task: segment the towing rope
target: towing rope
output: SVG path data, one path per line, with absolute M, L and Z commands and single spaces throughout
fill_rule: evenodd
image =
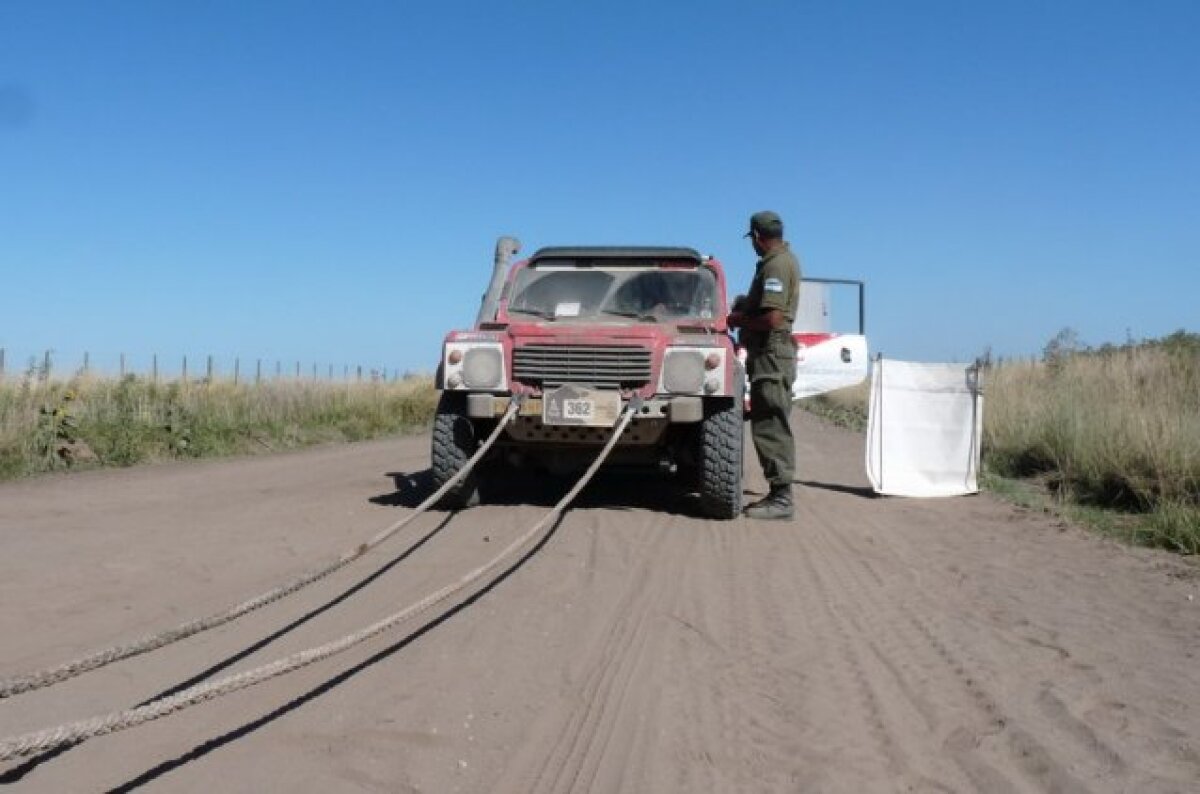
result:
M 82 742 L 90 738 L 124 730 L 293 671 L 334 655 L 381 633 L 444 600 L 497 568 L 551 524 L 591 479 L 607 457 L 639 408 L 640 401 L 635 398 L 627 407 L 601 452 L 574 487 L 541 519 L 491 560 L 417 602 L 359 631 L 321 646 L 298 652 L 257 668 L 191 687 L 175 695 L 161 698 L 145 705 L 6 739 L 0 742 L 0 762 Z
M 381 531 L 368 541 L 346 552 L 326 567 L 303 574 L 295 579 L 216 614 L 182 623 L 172 628 L 120 645 L 113 646 L 55 666 L 0 681 L 0 700 L 62 682 L 112 663 L 157 649 L 227 623 L 296 592 L 309 585 L 324 578 L 376 548 L 434 505 L 453 487 L 464 478 L 495 442 L 504 428 L 509 424 L 519 408 L 520 402 L 514 398 L 492 433 L 456 474 L 406 516 Z

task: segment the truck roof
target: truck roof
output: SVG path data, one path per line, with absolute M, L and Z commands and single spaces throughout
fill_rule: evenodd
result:
M 586 246 L 584 247 L 544 247 L 535 252 L 530 258 L 531 263 L 544 259 L 609 260 L 627 259 L 644 261 L 648 259 L 657 260 L 691 260 L 699 264 L 704 260 L 695 249 L 683 247 L 629 246 Z

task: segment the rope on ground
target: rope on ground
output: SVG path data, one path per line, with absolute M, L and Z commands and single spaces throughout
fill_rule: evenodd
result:
M 626 409 L 605 446 L 578 482 L 546 515 L 492 559 L 463 576 L 402 610 L 359 631 L 321 646 L 298 652 L 263 666 L 192 687 L 177 694 L 157 700 L 145 705 L 6 739 L 0 742 L 0 762 L 82 742 L 88 739 L 134 727 L 184 709 L 198 703 L 219 697 L 285 674 L 334 655 L 385 631 L 457 593 L 500 566 L 550 525 L 591 479 L 607 457 L 638 409 L 640 401 L 634 399 Z
M 280 586 L 244 601 L 222 612 L 183 623 L 169 629 L 120 645 L 113 646 L 55 666 L 0 681 L 0 700 L 62 682 L 112 663 L 157 649 L 227 623 L 296 592 L 309 585 L 326 577 L 380 545 L 435 504 L 468 473 L 491 447 L 519 409 L 519 401 L 514 399 L 492 433 L 457 473 L 406 516 L 379 532 L 368 541 L 345 553 L 332 563 L 322 568 L 308 572 Z

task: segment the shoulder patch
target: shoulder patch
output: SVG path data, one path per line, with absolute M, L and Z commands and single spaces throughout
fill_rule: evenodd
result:
M 764 280 L 764 292 L 783 293 L 783 284 L 781 279 L 772 277 Z

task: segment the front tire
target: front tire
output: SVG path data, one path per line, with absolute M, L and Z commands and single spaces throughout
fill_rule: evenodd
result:
M 447 392 L 443 392 L 439 400 L 433 424 L 431 447 L 431 468 L 433 485 L 436 490 L 452 479 L 463 467 L 479 446 L 474 424 L 466 414 L 464 395 Z M 447 509 L 460 509 L 478 504 L 480 500 L 478 479 L 474 469 L 448 491 L 438 503 L 440 507 Z
M 734 519 L 740 514 L 742 505 L 742 478 L 744 442 L 743 409 L 740 396 L 718 402 L 714 400 L 705 406 L 705 416 L 699 429 L 699 488 L 701 508 L 705 515 L 719 519 Z

